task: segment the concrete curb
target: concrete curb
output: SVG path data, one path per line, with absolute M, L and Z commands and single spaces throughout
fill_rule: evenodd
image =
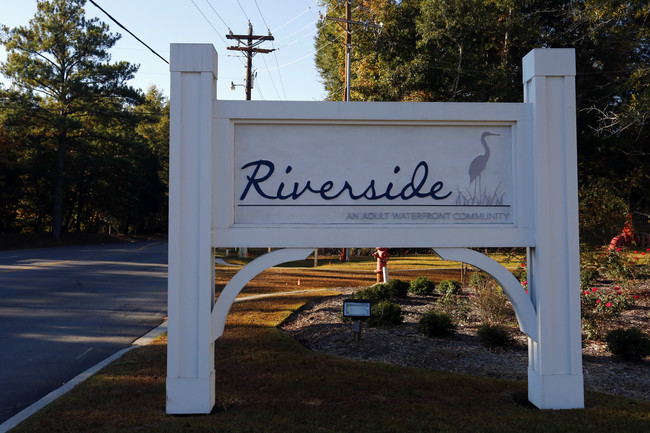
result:
M 134 341 L 131 346 L 123 349 L 112 355 L 78 375 L 59 388 L 53 391 L 23 410 L 7 420 L 0 425 L 0 433 L 5 433 L 13 428 L 43 408 L 68 392 L 108 365 L 120 358 L 125 354 L 133 349 L 148 345 L 157 337 L 167 332 L 167 323 L 166 319 L 163 323 L 145 335 Z
M 164 335 L 167 331 L 167 319 L 163 323 L 146 334 L 133 342 L 132 346 L 140 347 L 148 345 L 152 343 L 154 339 L 158 338 L 159 336 Z
M 156 338 L 167 332 L 167 319 L 162 324 L 152 330 L 148 333 L 134 341 L 131 346 L 121 350 L 75 377 L 59 388 L 53 391 L 9 419 L 0 425 L 0 433 L 5 433 L 13 428 L 46 406 L 65 394 L 108 365 L 118 359 L 131 350 L 148 345 Z M 246 296 L 236 299 L 235 302 L 239 302 L 263 298 L 301 293 L 329 291 L 336 291 L 331 289 L 309 289 L 305 290 L 281 292 L 268 294 Z

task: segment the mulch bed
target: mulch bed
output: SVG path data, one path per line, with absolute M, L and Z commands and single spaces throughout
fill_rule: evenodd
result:
M 283 322 L 279 327 L 309 349 L 345 358 L 394 364 L 404 366 L 471 374 L 495 378 L 526 380 L 528 363 L 527 336 L 514 328 L 511 333 L 512 343 L 497 350 L 489 350 L 478 341 L 475 331 L 480 323 L 471 321 L 460 323 L 455 336 L 447 338 L 428 338 L 415 332 L 415 325 L 423 313 L 431 308 L 434 298 L 409 295 L 408 299 L 400 303 L 404 316 L 404 324 L 387 328 L 370 328 L 363 324 L 361 341 L 354 342 L 351 323 L 342 323 L 339 317 L 343 300 L 360 287 L 340 288 L 342 295 L 320 299 L 310 303 Z M 583 370 L 586 389 L 650 401 L 650 363 L 647 358 L 641 362 L 621 361 L 611 356 L 604 342 L 583 340 Z M 634 288 L 639 295 L 633 307 L 625 311 L 616 322 L 611 323 L 612 327 L 638 327 L 650 333 L 650 284 L 646 282 Z

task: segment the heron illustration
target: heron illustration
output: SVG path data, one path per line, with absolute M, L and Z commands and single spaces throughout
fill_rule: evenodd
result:
M 481 175 L 485 168 L 490 155 L 490 150 L 486 142 L 486 137 L 491 136 L 499 136 L 500 134 L 493 133 L 485 131 L 481 135 L 481 143 L 485 149 L 485 153 L 483 155 L 479 155 L 473 159 L 469 167 L 470 185 L 474 182 L 474 196 L 476 199 L 476 190 L 477 186 L 476 182 L 478 177 L 478 187 L 479 195 L 481 192 Z

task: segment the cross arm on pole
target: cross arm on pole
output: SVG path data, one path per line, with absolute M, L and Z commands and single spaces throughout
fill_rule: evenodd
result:
M 238 40 L 243 39 L 262 40 L 260 41 L 269 40 L 274 40 L 274 37 L 271 35 L 241 35 L 227 34 L 226 37 L 228 39 L 234 39 Z
M 232 46 L 234 47 L 227 47 L 227 50 L 243 51 L 247 52 L 258 53 L 269 53 L 274 51 L 277 49 L 271 49 L 253 48 L 245 47 L 247 46 L 241 47 L 236 47 Z

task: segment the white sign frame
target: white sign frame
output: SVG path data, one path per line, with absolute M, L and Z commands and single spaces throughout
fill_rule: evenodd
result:
M 503 104 L 431 103 L 241 102 L 216 100 L 217 53 L 210 44 L 171 44 L 170 195 L 168 317 L 167 412 L 171 414 L 209 413 L 213 409 L 215 392 L 214 341 L 222 335 L 228 311 L 242 288 L 258 273 L 277 264 L 306 257 L 316 247 L 431 247 L 445 259 L 467 262 L 487 272 L 501 285 L 514 307 L 521 330 L 529 336 L 528 398 L 539 409 L 584 408 L 579 287 L 579 260 L 575 102 L 575 54 L 573 49 L 534 49 L 523 60 L 524 103 Z M 509 128 L 512 146 L 512 204 L 513 218 L 504 222 L 403 223 L 398 221 L 308 221 L 302 225 L 267 212 L 262 216 L 237 214 L 236 205 L 247 198 L 242 192 L 242 162 L 255 158 L 251 130 L 272 131 L 263 125 L 320 125 L 324 124 L 366 128 L 363 133 L 374 134 L 374 126 L 390 127 L 459 128 L 489 132 L 490 128 Z M 285 247 L 254 260 L 233 277 L 215 301 L 214 282 L 214 248 L 232 246 Z M 507 247 L 527 247 L 528 293 L 524 291 L 511 273 L 488 257 L 465 247 Z M 356 155 L 369 154 L 363 173 L 375 163 L 385 172 L 387 167 L 366 142 Z M 256 180 L 254 188 L 262 199 L 275 199 L 258 176 L 249 172 L 243 175 Z M 278 173 L 293 174 L 289 160 L 282 160 Z M 330 199 L 318 185 L 311 197 Z M 344 206 L 361 196 L 351 194 Z M 410 196 L 404 192 L 400 199 L 409 200 Z M 300 156 L 301 166 L 309 160 Z M 247 131 L 247 125 L 259 125 Z
M 244 247 L 303 247 L 308 244 L 323 247 L 374 247 L 380 237 L 382 245 L 387 247 L 472 246 L 516 246 L 525 247 L 534 245 L 532 187 L 528 174 L 532 169 L 531 148 L 522 145 L 531 134 L 532 124 L 532 104 L 446 103 L 380 103 L 376 104 L 323 102 L 317 104 L 306 102 L 283 103 L 277 102 L 225 101 L 214 100 L 214 121 L 217 126 L 214 154 L 228 157 L 215 159 L 215 170 L 228 174 L 216 181 L 213 215 L 213 237 L 215 245 L 236 245 Z M 374 127 L 395 128 L 474 128 L 478 131 L 509 129 L 512 139 L 512 178 L 517 187 L 512 208 L 514 223 L 506 224 L 438 224 L 415 224 L 411 221 L 400 224 L 326 223 L 314 224 L 304 223 L 238 224 L 235 218 L 238 194 L 242 191 L 235 188 L 234 177 L 241 166 L 234 163 L 237 151 L 235 130 L 241 125 L 265 125 L 281 125 L 285 128 L 328 125 L 370 129 Z M 368 163 L 378 165 L 380 159 L 393 157 L 389 155 L 377 155 L 370 140 L 364 143 L 349 143 L 340 151 L 345 158 L 349 147 L 362 147 L 368 158 Z M 481 152 L 480 132 L 475 135 L 476 154 Z M 317 167 L 323 162 L 315 157 L 313 163 Z M 338 212 L 350 212 L 345 206 Z M 424 207 L 419 209 L 430 210 L 436 207 Z M 302 143 L 290 143 L 298 147 Z

